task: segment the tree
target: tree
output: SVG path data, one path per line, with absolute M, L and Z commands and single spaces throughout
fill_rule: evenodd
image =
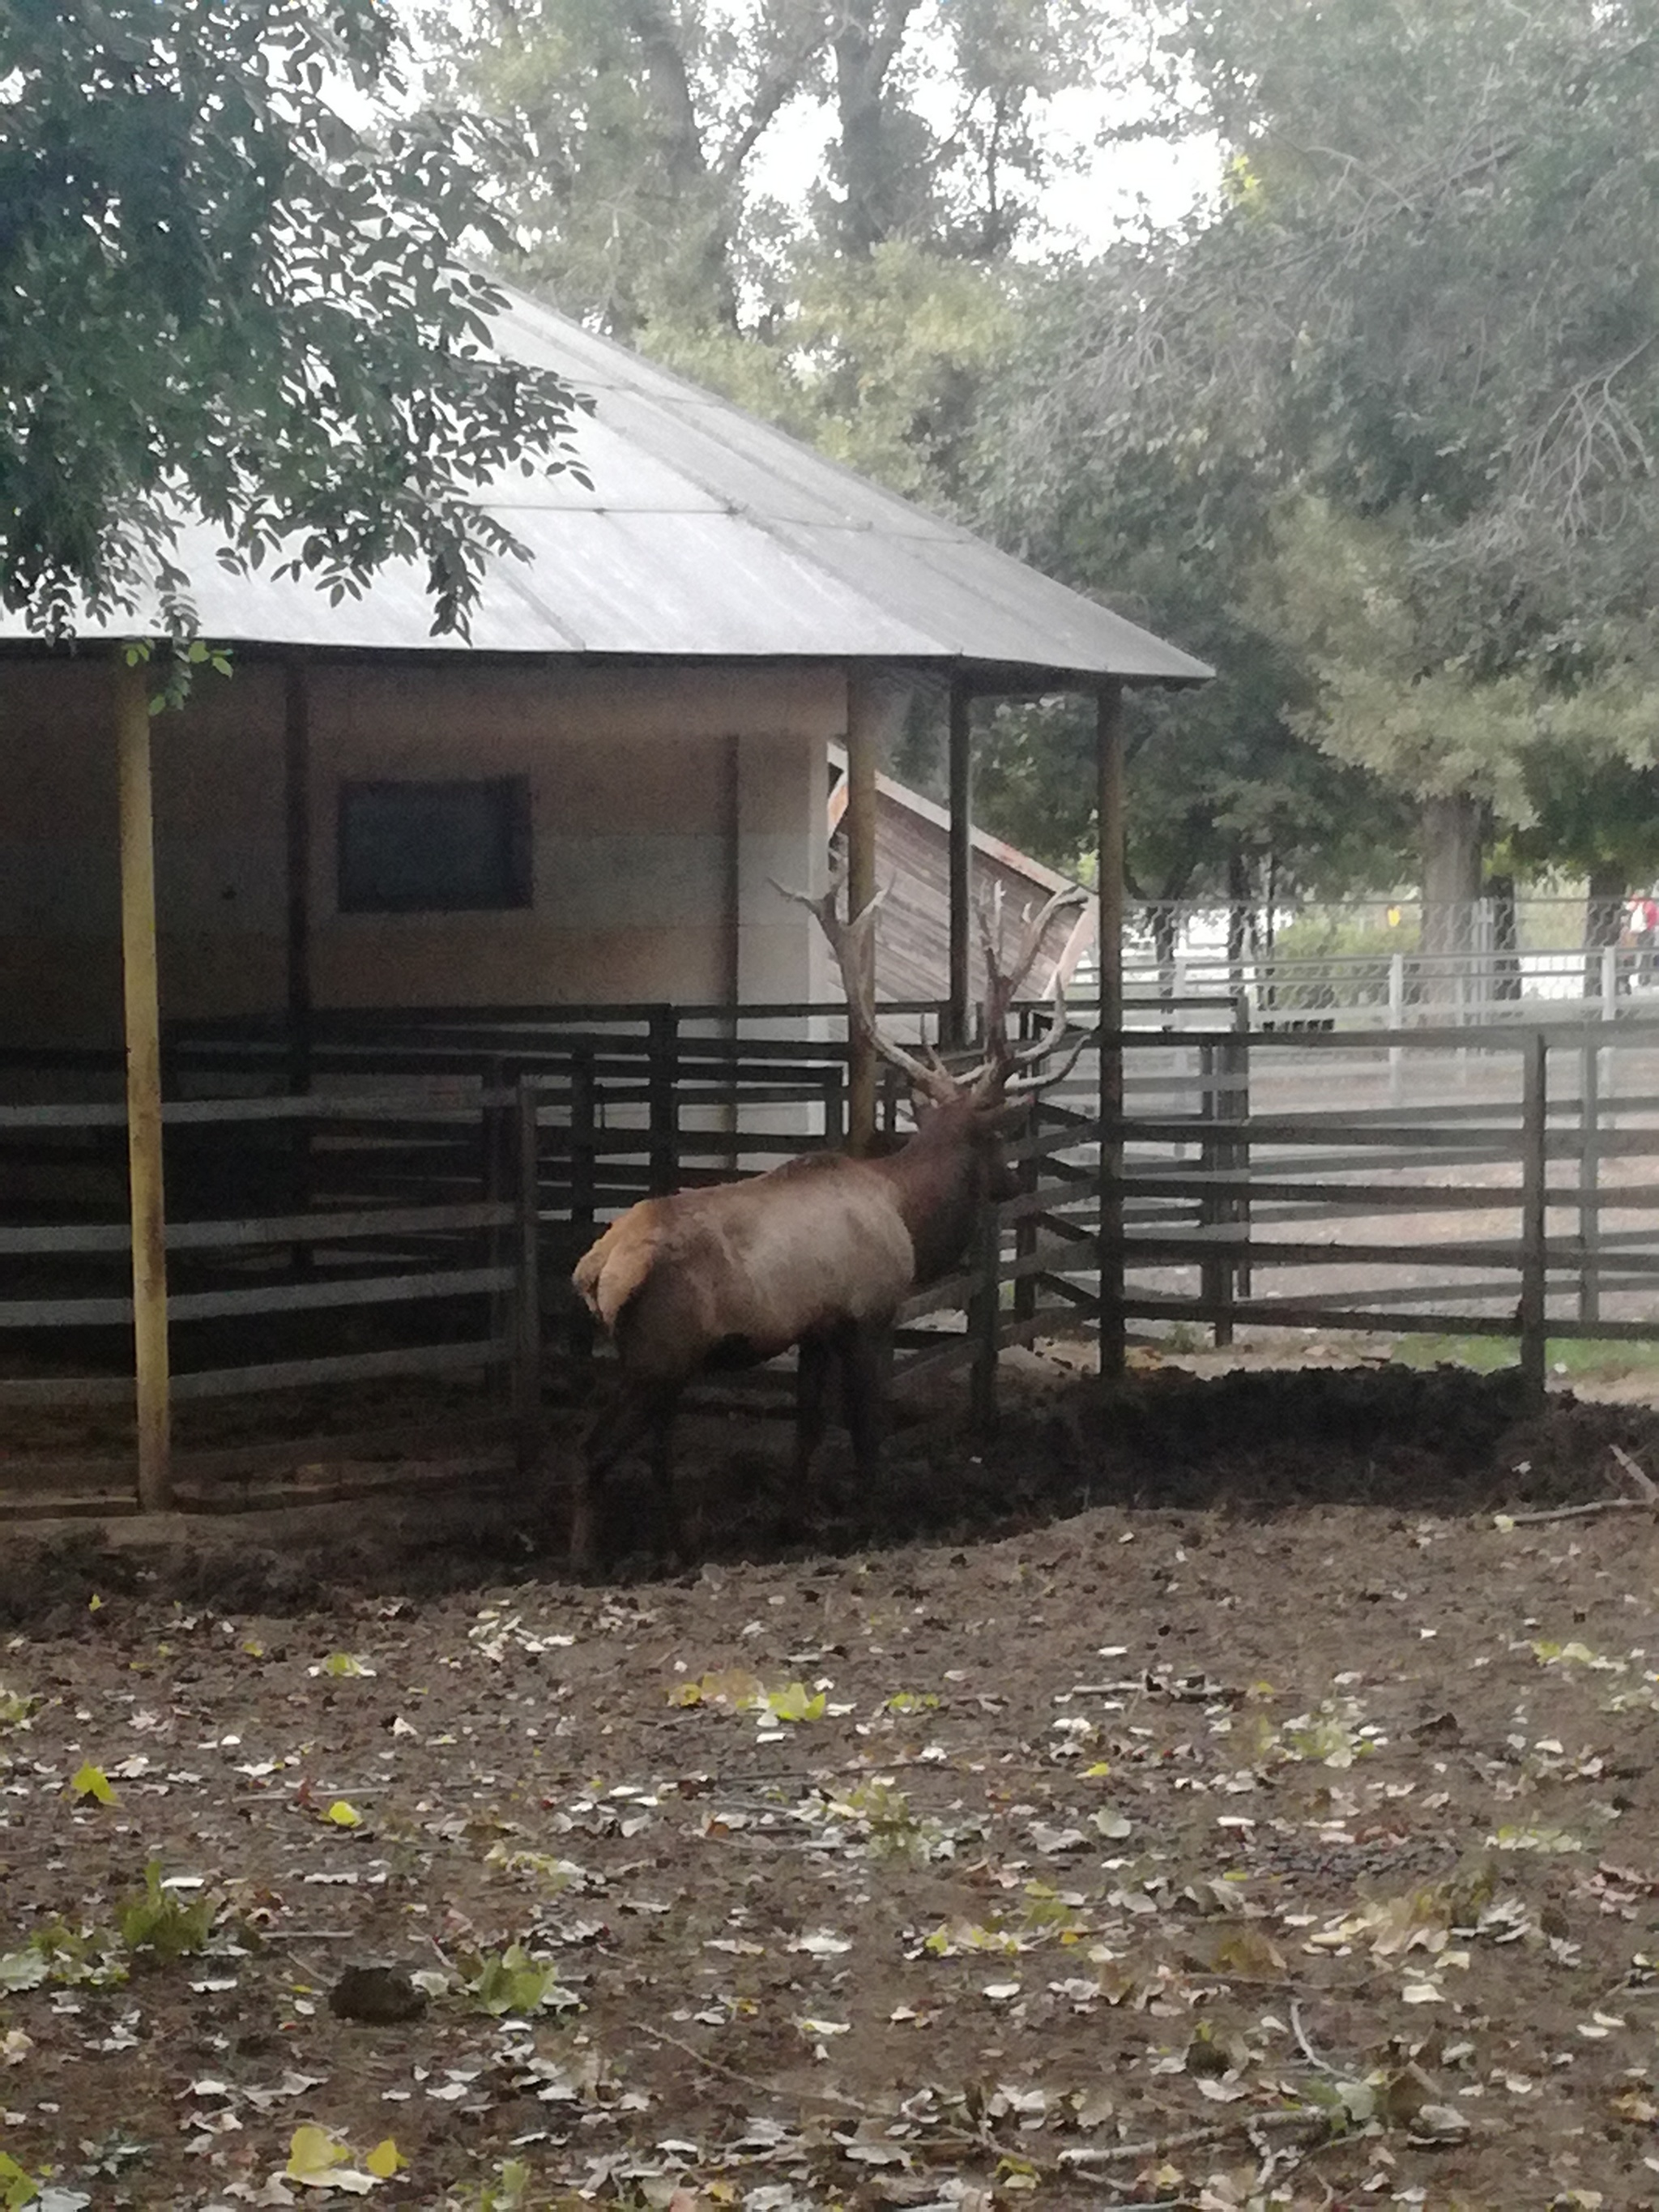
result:
M 1272 600 L 1251 580 L 1274 559 L 1272 471 L 1261 468 L 1258 451 L 1195 399 L 1189 418 L 1165 422 L 1158 400 L 1142 414 L 1131 396 L 1103 416 L 1091 384 L 1092 349 L 1117 315 L 1130 319 L 1144 264 L 1141 248 L 1127 245 L 1092 267 L 1040 273 L 1028 283 L 1017 320 L 1019 339 L 986 392 L 978 428 L 977 513 L 1005 544 L 1062 580 L 1173 636 L 1216 665 L 1218 679 L 1196 694 L 1132 696 L 1129 726 L 1129 862 L 1136 894 L 1154 905 L 1189 897 L 1269 903 L 1271 890 L 1331 893 L 1397 877 L 1407 830 L 1399 801 L 1360 767 L 1338 761 L 1307 738 L 1298 719 L 1317 696 L 1304 655 L 1274 632 Z M 1076 718 L 1008 711 L 992 736 L 981 787 L 1004 833 L 1060 861 L 1093 842 L 1092 741 Z
M 1650 149 L 1659 112 L 1659 33 L 1646 0 L 1551 0 L 1523 10 L 1496 0 L 1339 0 L 1315 10 L 1279 0 L 1245 11 L 1206 0 L 1189 9 L 1193 49 L 1215 119 L 1238 149 L 1234 206 L 1216 236 L 1260 297 L 1261 367 L 1276 380 L 1284 419 L 1316 485 L 1357 514 L 1406 515 L 1441 628 L 1427 641 L 1459 653 L 1475 673 L 1531 659 L 1594 653 L 1595 617 L 1647 611 L 1659 386 L 1659 248 L 1650 216 L 1656 171 Z
M 233 568 L 272 561 L 341 596 L 395 556 L 424 561 L 438 629 L 464 628 L 483 561 L 515 541 L 468 496 L 507 466 L 565 466 L 573 396 L 557 379 L 495 359 L 486 317 L 500 296 L 457 258 L 474 234 L 506 246 L 465 132 L 434 113 L 387 127 L 376 143 L 346 128 L 327 100 L 331 76 L 367 94 L 396 76 L 396 34 L 377 0 L 246 0 L 227 8 L 167 0 L 4 0 L 0 20 L 0 596 L 50 635 L 68 630 L 83 612 L 135 611 L 158 584 L 168 626 L 191 628 L 188 582 L 170 556 L 179 519 L 193 509 L 217 530 Z
M 840 197 L 819 208 L 822 236 L 855 259 L 899 237 L 954 256 L 993 261 L 1031 232 L 1037 221 L 1036 195 L 1054 162 L 1042 125 L 1048 105 L 1061 91 L 1099 78 L 1113 50 L 1120 11 L 1085 0 L 961 0 L 937 13 L 915 0 L 839 0 L 830 37 L 836 125 L 830 165 Z M 922 40 L 930 37 L 945 56 L 943 75 L 952 112 L 945 130 L 929 122 L 922 98 Z
M 653 351 L 714 326 L 768 340 L 795 305 L 803 279 L 831 258 L 861 264 L 896 243 L 947 258 L 995 262 L 1034 224 L 1036 190 L 1054 161 L 1041 121 L 1054 96 L 1099 69 L 1114 9 L 1097 0 L 961 0 L 944 12 L 920 0 L 748 0 L 734 8 L 704 0 L 475 0 L 471 15 L 441 29 L 440 88 L 463 94 L 495 120 L 497 177 L 526 241 L 517 273 L 549 289 L 562 307 Z M 791 129 L 825 131 L 824 180 L 799 210 L 767 202 L 752 182 L 757 155 L 788 117 Z
M 945 11 L 915 0 L 478 0 L 471 16 L 449 27 L 436 82 L 489 113 L 495 175 L 524 243 L 506 267 L 565 309 L 726 394 L 899 492 L 972 519 L 975 425 L 980 393 L 1018 336 L 1007 284 L 1009 250 L 1035 226 L 1036 188 L 1052 161 L 1041 120 L 1052 97 L 1098 65 L 1114 12 L 1097 0 L 961 0 Z M 827 134 L 823 181 L 800 208 L 783 210 L 757 191 L 755 165 L 770 136 L 785 127 Z
M 1527 763 L 1556 701 L 1592 702 L 1650 656 L 1650 548 L 1659 514 L 1659 240 L 1650 220 L 1659 48 L 1646 0 L 1543 0 L 1524 9 L 1486 0 L 1188 0 L 1171 41 L 1190 75 L 1190 118 L 1218 133 L 1231 158 L 1223 204 L 1190 229 L 1108 256 L 1085 288 L 1063 370 L 1013 431 L 1016 465 L 1042 485 L 1045 423 L 1067 428 L 1046 478 L 1071 475 L 1082 449 L 1107 483 L 1170 482 L 1231 553 L 1233 575 L 1272 611 L 1273 641 L 1314 683 L 1295 718 L 1305 736 L 1419 805 L 1430 888 L 1442 902 L 1475 890 L 1482 827 L 1533 821 Z M 1581 713 L 1577 724 L 1602 757 L 1621 742 Z M 1278 586 L 1259 587 L 1278 560 L 1289 565 Z M 1323 532 L 1330 569 L 1308 542 Z
M 741 295 L 767 216 L 750 207 L 746 178 L 756 151 L 780 115 L 806 87 L 819 82 L 829 24 L 822 0 L 763 0 L 735 21 L 697 0 L 479 0 L 469 17 L 438 20 L 439 54 L 433 77 L 441 101 L 456 95 L 489 118 L 492 173 L 520 234 L 512 272 L 548 290 L 562 307 L 633 343 L 657 326 L 738 328 Z

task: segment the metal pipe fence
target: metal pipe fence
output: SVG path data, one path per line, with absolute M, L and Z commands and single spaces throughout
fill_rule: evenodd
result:
M 977 1416 L 994 1417 L 998 1352 L 1049 1336 L 1097 1334 L 1104 1318 L 1204 1327 L 1222 1344 L 1248 1327 L 1510 1337 L 1536 1390 L 1551 1337 L 1659 1340 L 1659 1021 L 1650 1015 L 1355 1030 L 1250 1026 L 1248 1002 L 1130 1007 L 1121 1120 L 1103 1124 L 1093 1046 L 1011 1150 L 1019 1191 L 986 1215 L 963 1267 L 914 1297 L 897 1318 L 899 1378 L 966 1370 Z M 503 1010 L 450 1024 L 428 1013 L 315 1040 L 309 1094 L 292 1097 L 282 1042 L 221 1036 L 174 1048 L 174 1087 L 212 1095 L 175 1097 L 166 1109 L 174 1395 L 181 1410 L 301 1392 L 311 1408 L 381 1385 L 440 1392 L 468 1377 L 481 1387 L 456 1424 L 474 1449 L 485 1434 L 528 1467 L 539 1449 L 544 1386 L 579 1390 L 595 1346 L 568 1284 L 571 1265 L 606 1220 L 639 1197 L 756 1170 L 844 1133 L 847 1054 L 836 1007 L 754 1008 L 716 1034 L 708 1009 Z M 0 1307 L 0 1408 L 80 1410 L 118 1425 L 92 1474 L 88 1454 L 15 1452 L 0 1462 L 0 1490 L 18 1498 L 112 1489 L 125 1478 L 118 1419 L 132 1397 L 122 1109 L 114 1101 L 0 1107 L 0 1255 L 9 1279 Z M 251 1473 L 319 1457 L 308 1430 L 289 1439 L 198 1440 L 180 1459 L 180 1501 L 250 1498 Z M 398 1422 L 330 1432 L 333 1460 L 395 1443 Z M 890 1085 L 882 1119 L 896 1132 L 901 1099 Z

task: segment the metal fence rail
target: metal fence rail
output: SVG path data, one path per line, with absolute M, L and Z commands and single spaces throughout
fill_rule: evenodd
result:
M 434 1103 L 428 1096 L 180 1101 L 164 1109 L 169 1171 L 185 1213 L 167 1224 L 173 1401 L 180 1407 L 289 1390 L 319 1391 L 401 1379 L 511 1376 L 513 1407 L 526 1403 L 534 1339 L 523 1317 L 536 1303 L 535 1240 L 521 1235 L 531 1188 L 514 1188 L 501 1133 L 520 1107 L 512 1095 L 480 1092 L 470 1102 Z M 0 1107 L 0 1176 L 37 1195 L 0 1224 L 0 1254 L 9 1295 L 0 1300 L 0 1409 L 41 1412 L 101 1408 L 118 1426 L 133 1405 L 129 1224 L 94 1216 L 106 1201 L 107 1139 L 125 1127 L 120 1107 L 97 1103 Z M 64 1502 L 120 1484 L 129 1468 L 125 1452 L 76 1453 L 44 1446 L 0 1460 L 0 1490 L 46 1491 Z M 181 1495 L 195 1497 L 279 1458 L 314 1457 L 313 1439 L 301 1437 L 283 1447 L 211 1448 L 179 1454 Z M 383 1449 L 392 1432 L 384 1424 L 330 1438 L 335 1454 Z M 211 1207 L 231 1182 L 253 1210 L 189 1218 L 190 1196 Z M 39 1196 L 43 1164 L 56 1196 L 49 1206 Z M 476 1442 L 479 1419 L 472 1410 L 464 1433 Z
M 1140 951 L 1126 957 L 1125 981 L 1143 1006 L 1173 1014 L 1178 1001 L 1198 1000 L 1200 1010 L 1194 1027 L 1213 1019 L 1218 1001 L 1243 1003 L 1251 1027 L 1267 1032 L 1392 1029 L 1448 1024 L 1478 1026 L 1534 1019 L 1573 1008 L 1610 1021 L 1659 1006 L 1659 973 L 1653 953 L 1631 945 L 1500 952 L 1468 950 L 1261 953 L 1232 957 L 1213 949 L 1182 952 L 1163 960 Z
M 1121 1139 L 1122 1308 L 1131 1320 L 1204 1323 L 1224 1343 L 1240 1325 L 1507 1336 L 1516 1340 L 1528 1380 L 1540 1387 L 1548 1338 L 1659 1339 L 1659 1023 L 1575 1022 L 1382 1033 L 1362 1053 L 1342 1034 L 1219 1031 L 1181 1041 L 1131 1031 L 1124 1037 L 1128 1111 L 1111 1133 Z
M 1187 1027 L 1203 1005 L 1131 1009 L 1121 1120 L 1102 1123 L 1093 1047 L 1012 1148 L 1018 1194 L 986 1213 L 963 1267 L 912 1300 L 898 1318 L 900 1376 L 967 1371 L 978 1417 L 994 1414 L 998 1352 L 1051 1334 L 1115 1333 L 1119 1320 L 1202 1324 L 1223 1341 L 1246 1325 L 1510 1336 L 1538 1388 L 1551 1335 L 1659 1340 L 1659 1022 L 1650 1016 L 1372 1030 L 1249 1029 L 1231 1001 Z M 502 1010 L 455 1023 L 426 1013 L 317 1037 L 298 1096 L 283 1040 L 223 1036 L 179 1048 L 167 1130 L 174 1397 L 184 1410 L 296 1389 L 344 1399 L 374 1381 L 477 1379 L 490 1393 L 465 1413 L 468 1443 L 486 1433 L 534 1455 L 544 1379 L 579 1379 L 595 1347 L 568 1284 L 571 1264 L 606 1220 L 640 1197 L 745 1172 L 842 1137 L 847 1051 L 833 1007 L 755 1008 L 720 1031 L 707 1009 Z M 0 1407 L 123 1410 L 133 1394 L 120 1106 L 60 1102 L 0 1108 L 1 1255 Z M 312 1442 L 266 1438 L 182 1454 L 183 1495 L 222 1494 L 242 1474 L 315 1455 Z M 337 1457 L 395 1437 L 394 1421 L 328 1439 Z M 0 1490 L 43 1482 L 41 1460 L 0 1460 Z M 100 1461 L 105 1485 L 125 1474 L 119 1443 Z M 899 1091 L 888 1087 L 882 1118 L 900 1127 Z

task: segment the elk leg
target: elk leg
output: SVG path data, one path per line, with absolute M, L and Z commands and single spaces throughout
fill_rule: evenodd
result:
M 674 1489 L 672 1444 L 673 1429 L 678 1395 L 677 1390 L 660 1401 L 652 1435 L 650 1462 L 655 1491 L 657 1517 L 667 1553 L 678 1565 L 684 1562 L 687 1552 Z
M 792 1490 L 782 1516 L 786 1533 L 796 1535 L 820 1510 L 821 1500 L 813 1472 L 814 1460 L 828 1425 L 830 1382 L 836 1356 L 830 1342 L 819 1335 L 805 1337 L 799 1345 L 796 1391 L 796 1427 Z
M 842 1367 L 844 1418 L 852 1442 L 858 1480 L 866 1496 L 873 1498 L 877 1493 L 885 1426 L 886 1328 L 881 1322 L 849 1322 L 837 1334 Z
M 569 1558 L 571 1571 L 580 1575 L 592 1572 L 598 1565 L 597 1522 L 605 1476 L 648 1434 L 653 1437 L 652 1464 L 660 1504 L 666 1493 L 671 1534 L 677 1547 L 679 1536 L 673 1516 L 669 1438 L 680 1389 L 678 1385 L 646 1389 L 625 1388 L 618 1391 L 591 1426 L 580 1460 L 574 1487 Z

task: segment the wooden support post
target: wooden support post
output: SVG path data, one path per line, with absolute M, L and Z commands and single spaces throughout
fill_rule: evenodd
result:
M 1205 1042 L 1199 1047 L 1200 1121 L 1205 1130 L 1199 1145 L 1199 1166 L 1201 1177 L 1197 1210 L 1200 1228 L 1218 1231 L 1225 1218 L 1225 1204 L 1212 1179 L 1224 1166 L 1224 1150 L 1215 1127 L 1221 1116 L 1222 1085 L 1227 1070 L 1224 1048 Z M 1223 1249 L 1223 1239 L 1217 1235 L 1208 1246 L 1200 1265 L 1200 1300 L 1211 1313 L 1214 1348 L 1230 1348 L 1233 1340 L 1231 1320 L 1220 1311 L 1226 1301 L 1230 1262 Z
M 1405 964 L 1403 954 L 1396 952 L 1390 957 L 1389 977 L 1389 1028 L 1396 1034 L 1403 1029 L 1405 1002 Z M 1403 1097 L 1404 1073 L 1404 1050 L 1397 1042 L 1390 1045 L 1389 1051 L 1389 1097 L 1391 1104 L 1400 1104 Z
M 542 1347 L 539 1279 L 540 1200 L 538 1098 L 534 1081 L 520 1075 L 515 1091 L 516 1167 L 516 1267 L 514 1364 L 516 1458 L 520 1475 L 527 1478 L 536 1468 L 541 1450 L 541 1366 Z
M 294 658 L 284 664 L 283 765 L 286 897 L 286 1028 L 287 1088 L 290 1096 L 307 1096 L 313 1088 L 313 1011 L 311 969 L 311 836 L 308 671 L 304 661 Z M 288 1210 L 300 1214 L 309 1210 L 312 1193 L 313 1125 L 301 1117 L 294 1121 L 290 1139 Z M 296 1243 L 290 1250 L 290 1264 L 297 1275 L 312 1271 L 315 1248 Z
M 597 1085 L 593 1049 L 584 1046 L 571 1057 L 570 1072 L 569 1206 L 573 1252 L 585 1254 L 593 1240 L 597 1224 Z M 593 1319 L 580 1299 L 573 1299 L 568 1342 L 571 1357 L 578 1370 L 579 1395 L 590 1382 L 595 1335 Z
M 129 665 L 118 647 L 113 683 L 118 766 L 120 872 L 127 1115 L 132 1257 L 138 1501 L 143 1510 L 166 1510 L 171 1504 L 171 1435 L 155 852 L 149 688 L 143 664 Z
M 721 1069 L 721 1121 L 731 1139 L 725 1162 L 727 1173 L 735 1178 L 739 1168 L 740 1098 L 739 1072 L 740 1016 L 742 986 L 742 738 L 733 732 L 721 740 L 720 803 L 724 875 L 722 930 L 721 1034 L 727 1049 Z
M 512 1130 L 507 1072 L 500 1056 L 491 1055 L 485 1062 L 481 1087 L 479 1134 L 479 1177 L 481 1194 L 487 1204 L 496 1206 L 510 1206 L 514 1188 L 514 1170 L 511 1154 Z M 509 1228 L 499 1219 L 488 1229 L 485 1240 L 486 1266 L 499 1273 L 508 1267 L 512 1243 Z M 510 1296 L 501 1287 L 489 1292 L 489 1334 L 498 1347 L 507 1341 L 511 1315 Z
M 1524 1399 L 1531 1410 L 1540 1410 L 1545 1403 L 1547 1369 L 1547 1038 L 1535 1030 L 1526 1039 L 1523 1052 L 1522 1151 L 1522 1177 L 1521 1240 L 1520 1363 Z
M 949 710 L 949 824 L 948 878 L 949 920 L 948 1000 L 945 1042 L 960 1048 L 970 1040 L 972 1012 L 971 954 L 973 940 L 973 915 L 971 908 L 972 793 L 971 763 L 971 692 L 960 676 L 951 682 Z
M 294 1095 L 307 1095 L 312 1086 L 313 1007 L 311 969 L 311 849 L 309 692 L 307 665 L 296 659 L 285 664 L 283 755 L 286 880 L 286 1002 L 289 1091 Z
M 1595 1044 L 1587 1042 L 1581 1049 L 1581 1079 L 1579 1125 L 1579 1217 L 1580 1275 L 1578 1316 L 1580 1322 L 1592 1326 L 1600 1321 L 1601 1207 L 1599 1194 L 1601 1140 L 1601 1052 Z
M 845 1142 L 846 1096 L 847 1071 L 840 1066 L 832 1064 L 826 1070 L 823 1078 L 823 1118 L 824 1146 L 828 1151 L 842 1150 Z
M 853 673 L 848 679 L 846 841 L 849 919 L 861 913 L 876 894 L 876 775 L 877 736 L 881 717 L 879 696 L 871 677 Z M 849 1030 L 848 1150 L 860 1154 L 870 1149 L 876 1135 L 877 1063 L 872 1042 Z M 876 950 L 872 937 L 872 969 Z
M 1015 1277 L 1013 1318 L 1024 1324 L 1034 1320 L 1037 1310 L 1039 1285 L 1036 1273 L 1028 1271 Z M 1029 1261 L 1038 1249 L 1041 1234 L 1039 1218 L 1034 1212 L 1023 1214 L 1015 1226 L 1014 1255 L 1016 1263 Z M 1014 1176 L 1021 1194 L 1029 1196 L 1041 1183 L 1044 1162 L 1035 1152 L 1018 1163 Z M 1035 1139 L 1041 1133 L 1042 1103 L 1039 1096 L 1034 1098 L 1025 1133 Z
M 651 1011 L 647 1052 L 648 1174 L 651 1195 L 671 1194 L 678 1185 L 678 1132 L 677 1097 L 678 1018 L 674 1006 L 660 1005 Z
M 974 1428 L 987 1435 L 995 1428 L 998 1415 L 997 1387 L 1000 1326 L 1000 1272 L 1001 1232 L 996 1204 L 988 1200 L 981 1206 L 976 1223 L 974 1244 L 976 1281 L 969 1300 L 968 1327 L 975 1344 L 970 1372 L 970 1412 Z
M 1248 1004 L 1242 999 L 1236 1006 L 1233 1055 L 1234 1088 L 1231 1095 L 1232 1114 L 1243 1130 L 1231 1149 L 1231 1163 L 1243 1178 L 1243 1187 L 1237 1198 L 1232 1217 L 1241 1229 L 1241 1255 L 1232 1273 L 1233 1297 L 1248 1301 L 1253 1295 L 1253 1277 L 1249 1254 L 1251 1230 L 1251 1204 L 1249 1184 L 1251 1162 L 1249 1128 L 1251 1109 L 1249 1014 Z
M 1126 1365 L 1123 1145 L 1115 1126 L 1121 1122 L 1124 1104 L 1122 939 L 1125 912 L 1123 686 L 1111 681 L 1098 694 L 1097 729 L 1098 949 L 1100 982 L 1099 1031 L 1099 1113 L 1103 1126 L 1099 1150 L 1099 1360 L 1103 1376 L 1121 1376 Z

